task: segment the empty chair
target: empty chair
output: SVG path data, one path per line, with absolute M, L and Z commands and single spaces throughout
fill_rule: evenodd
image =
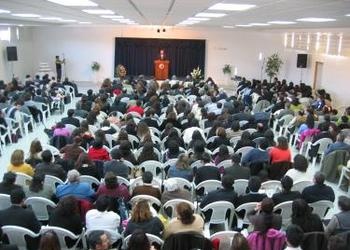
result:
M 212 211 L 211 215 L 209 219 L 209 222 L 205 224 L 206 230 L 204 231 L 208 231 L 209 229 L 210 224 L 224 224 L 225 226 L 225 230 L 228 230 L 232 224 L 232 222 L 234 215 L 234 207 L 232 203 L 231 202 L 223 201 L 216 201 L 218 202 L 213 202 L 207 205 L 203 208 L 200 210 L 203 212 Z
M 261 184 L 261 189 L 265 190 L 268 191 L 266 190 L 271 190 L 275 192 L 282 190 L 281 182 L 279 181 L 273 180 L 269 180 L 271 181 L 266 181 Z
M 53 231 L 56 233 L 62 250 L 73 250 L 77 249 L 77 246 L 82 235 L 76 235 L 70 231 L 63 228 L 52 226 L 43 226 L 41 229 L 40 233 L 42 234 L 52 230 Z M 67 245 L 65 241 L 66 238 L 69 238 L 73 240 L 76 240 L 76 242 L 73 246 L 69 248 Z
M 350 178 L 350 170 L 347 166 L 343 166 L 341 170 L 341 173 L 338 184 L 338 188 L 342 188 L 341 187 L 343 184 L 342 183 L 344 180 L 344 178 L 348 180 L 345 180 L 346 181 L 346 185 L 345 185 L 348 190 L 348 192 L 350 192 L 350 188 L 348 188 L 348 184 L 347 183 L 349 182 Z
M 239 213 L 242 211 L 244 211 L 244 217 L 242 218 L 236 218 L 238 219 L 238 223 L 237 223 L 238 228 L 242 228 L 244 224 L 249 225 L 251 223 L 248 218 L 248 214 L 252 211 L 254 211 L 258 203 L 259 202 L 249 202 L 241 205 L 236 208 L 236 212 Z
M 287 202 L 283 202 L 275 206 L 273 211 L 276 212 L 280 212 L 280 214 L 282 217 L 282 223 L 284 226 L 288 226 L 289 225 L 291 221 L 292 209 L 292 205 L 293 201 L 285 201 Z
M 301 194 L 305 187 L 307 187 L 313 185 L 313 182 L 311 181 L 301 181 L 294 183 L 292 189 L 291 187 L 291 191 L 299 191 Z
M 328 200 L 319 200 L 321 201 L 314 202 L 309 204 L 309 205 L 312 209 L 312 212 L 318 215 L 321 219 L 325 219 L 324 218 L 330 209 L 334 208 L 334 203 Z
M 10 199 L 10 195 L 4 194 L 0 194 L 0 210 L 3 210 L 8 208 L 12 206 L 11 200 Z
M 56 204 L 50 200 L 42 197 L 30 197 L 26 199 L 24 203 L 28 206 L 31 207 L 36 217 L 39 221 L 48 221 L 49 219 L 49 211 L 50 211 L 56 207 Z
M 248 183 L 249 181 L 245 179 L 239 179 L 235 180 L 233 185 L 234 189 L 234 190 L 237 194 L 238 196 L 242 195 L 246 193 L 246 190 L 248 186 Z
M 27 113 L 20 112 L 22 117 L 22 124 L 20 124 L 21 133 L 22 135 L 26 134 L 26 136 L 29 132 L 29 125 L 31 125 L 33 131 L 35 127 L 35 124 L 33 116 L 31 115 L 25 114 Z
M 16 245 L 19 249 L 20 250 L 27 250 L 26 236 L 27 237 L 35 238 L 39 237 L 39 234 L 36 234 L 30 230 L 19 226 L 13 226 L 7 225 L 9 226 L 2 226 L 1 229 L 3 234 L 7 236 L 8 239 L 10 244 Z
M 183 202 L 189 204 L 193 211 L 195 211 L 195 207 L 193 203 L 189 201 L 182 199 L 173 199 L 168 201 L 163 205 L 163 209 L 166 213 L 167 212 L 171 209 L 171 213 L 169 214 L 167 214 L 170 218 L 174 218 L 176 214 L 176 207 L 179 203 Z

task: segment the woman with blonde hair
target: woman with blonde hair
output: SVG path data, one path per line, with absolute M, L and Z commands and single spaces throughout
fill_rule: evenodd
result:
M 145 233 L 149 233 L 158 236 L 160 236 L 161 232 L 162 232 L 164 227 L 162 223 L 158 217 L 153 217 L 152 213 L 150 209 L 150 206 L 147 200 L 139 200 L 134 206 L 132 210 L 131 217 L 127 225 L 125 232 L 125 236 L 132 234 L 135 230 L 140 229 L 144 231 Z
M 171 166 L 168 171 L 168 176 L 169 178 L 174 177 L 178 177 L 186 179 L 189 181 L 192 181 L 193 179 L 193 173 L 191 167 L 190 168 L 189 157 L 185 154 L 180 154 L 177 161 L 175 165 Z
M 12 153 L 10 162 L 12 163 L 8 166 L 8 171 L 14 172 L 17 173 L 22 173 L 32 176 L 34 175 L 34 171 L 32 167 L 28 164 L 24 162 L 24 154 L 23 150 L 17 149 Z

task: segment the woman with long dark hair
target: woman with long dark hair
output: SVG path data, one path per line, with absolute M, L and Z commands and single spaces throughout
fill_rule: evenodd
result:
M 95 164 L 89 157 L 87 153 L 83 152 L 79 155 L 79 156 L 77 161 L 75 165 L 75 169 L 82 175 L 88 175 L 94 177 L 99 180 L 100 178 L 98 171 L 98 170 Z
M 39 250 L 59 250 L 61 249 L 58 237 L 56 233 L 54 231 L 50 230 L 41 235 L 39 246 Z
M 317 214 L 313 214 L 310 207 L 306 201 L 302 199 L 297 199 L 293 201 L 292 206 L 292 223 L 301 227 L 305 233 L 312 232 L 322 232 L 324 231 L 323 226 L 323 224 L 320 218 Z
M 32 179 L 30 184 L 29 187 L 25 187 L 26 198 L 27 197 L 42 197 L 47 199 L 51 199 L 53 196 L 53 191 L 51 187 L 44 185 L 44 180 L 45 176 L 41 174 L 35 174 Z

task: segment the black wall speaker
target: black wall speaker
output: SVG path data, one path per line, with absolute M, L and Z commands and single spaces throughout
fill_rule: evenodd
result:
M 307 62 L 308 54 L 297 54 L 297 68 L 307 68 Z
M 8 47 L 6 48 L 7 52 L 7 57 L 8 61 L 16 61 L 18 60 L 17 55 L 17 47 L 15 46 L 10 46 L 12 47 Z

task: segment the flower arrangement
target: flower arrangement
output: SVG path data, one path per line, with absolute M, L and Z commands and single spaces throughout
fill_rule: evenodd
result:
M 199 65 L 198 67 L 193 69 L 191 73 L 192 78 L 194 81 L 198 81 L 202 79 L 202 73 L 200 67 L 199 69 Z
M 231 75 L 232 71 L 232 66 L 229 64 L 225 64 L 222 70 L 223 70 L 223 72 L 226 76 L 226 74 Z
M 99 71 L 100 67 L 100 64 L 98 62 L 94 61 L 94 63 L 93 61 L 91 67 L 92 71 Z

